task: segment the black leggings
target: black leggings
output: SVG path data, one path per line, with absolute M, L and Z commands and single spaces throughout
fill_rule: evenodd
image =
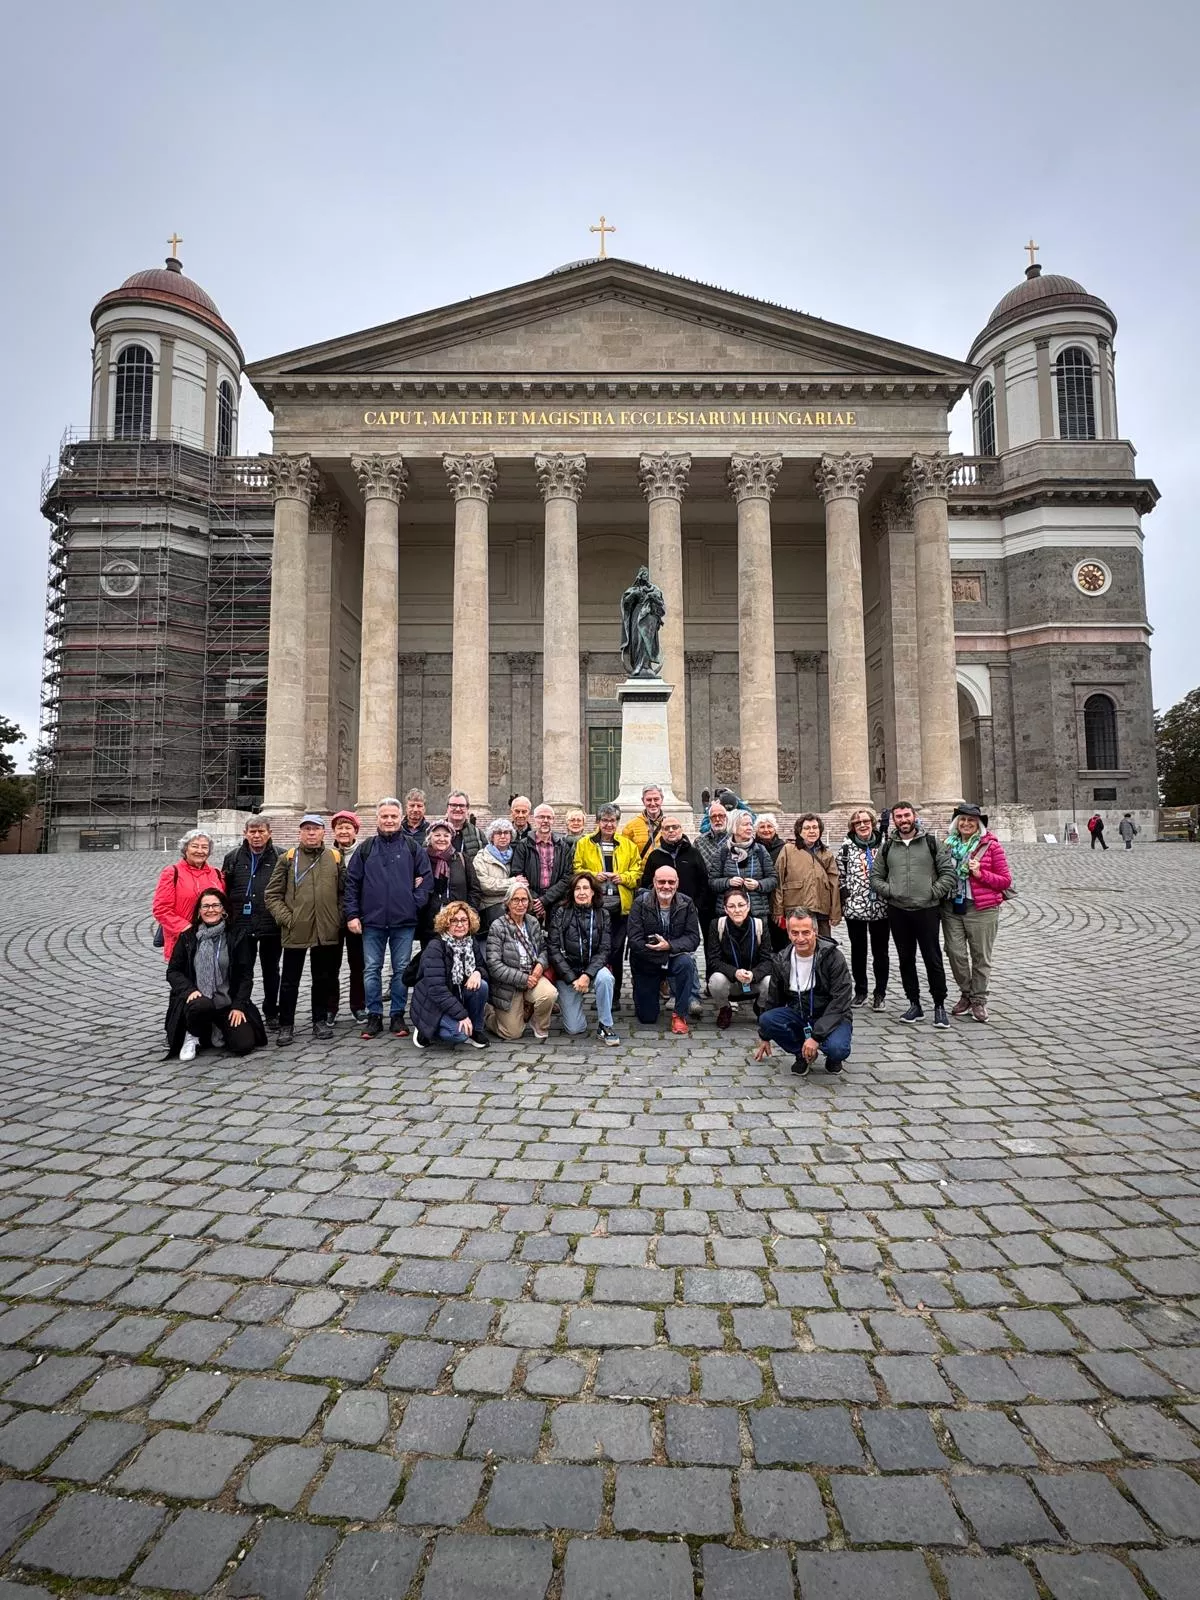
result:
M 872 959 L 874 991 L 882 997 L 886 992 L 890 970 L 889 929 L 887 919 L 869 920 L 847 918 L 846 922 L 851 948 L 851 965 L 856 997 L 868 993 L 867 964 L 868 941 Z
M 326 1018 L 331 991 L 335 981 L 340 950 L 338 944 L 314 946 L 310 949 L 285 948 L 283 952 L 279 1000 L 279 1022 L 282 1027 L 293 1027 L 299 995 L 300 983 L 306 956 L 310 963 L 312 1018 L 314 1026 Z
M 256 1046 L 254 1028 L 248 1019 L 237 1025 L 232 1025 L 229 1020 L 232 1007 L 218 1008 L 210 998 L 203 997 L 187 1002 L 185 1010 L 186 1032 L 196 1037 L 201 1048 L 208 1047 L 212 1041 L 212 1031 L 214 1027 L 220 1032 L 230 1053 L 239 1056 L 249 1054 Z

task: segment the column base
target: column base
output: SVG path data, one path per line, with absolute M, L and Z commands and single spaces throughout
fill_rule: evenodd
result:
M 642 809 L 642 789 L 652 784 L 662 789 L 664 812 L 679 817 L 689 837 L 694 831 L 695 819 L 693 809 L 674 792 L 671 769 L 667 709 L 674 688 L 660 679 L 630 678 L 617 687 L 617 696 L 622 712 L 622 734 L 620 788 L 616 801 L 624 820 Z

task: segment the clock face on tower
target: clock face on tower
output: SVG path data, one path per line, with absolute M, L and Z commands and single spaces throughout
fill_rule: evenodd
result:
M 1111 574 L 1105 565 L 1095 560 L 1086 560 L 1077 565 L 1073 575 L 1076 586 L 1085 594 L 1096 595 L 1104 593 L 1111 584 Z

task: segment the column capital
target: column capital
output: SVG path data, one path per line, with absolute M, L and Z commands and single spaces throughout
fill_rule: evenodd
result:
M 401 653 L 398 657 L 398 664 L 401 671 L 414 675 L 423 674 L 426 657 L 421 653 Z
M 822 652 L 814 652 L 792 651 L 794 668 L 799 672 L 807 671 L 819 672 L 824 662 L 824 658 Z
M 531 652 L 509 652 L 507 657 L 511 672 L 516 673 L 522 672 L 531 674 L 535 660 L 535 655 Z
M 291 456 L 287 455 L 272 455 L 265 458 L 266 471 L 275 500 L 294 499 L 310 505 L 320 488 L 320 475 L 308 454 Z
M 584 454 L 567 454 L 558 452 L 550 454 L 535 454 L 534 461 L 540 491 L 544 500 L 565 499 L 577 502 L 582 495 L 587 475 L 586 458 Z
M 686 667 L 693 672 L 705 672 L 711 670 L 713 659 L 713 651 L 686 651 L 685 656 Z
M 814 473 L 818 494 L 827 503 L 835 499 L 846 498 L 859 501 L 874 459 L 869 455 L 857 455 L 847 451 L 839 455 L 823 455 L 820 459 Z
M 692 459 L 690 453 L 665 451 L 660 453 L 644 454 L 639 456 L 639 478 L 643 492 L 647 500 L 666 499 L 681 501 L 686 491 Z
M 378 499 L 398 504 L 405 494 L 408 474 L 400 454 L 385 455 L 374 453 L 366 456 L 351 455 L 351 465 L 365 500 Z
M 766 456 L 756 452 L 749 455 L 736 454 L 731 456 L 727 477 L 730 493 L 738 503 L 751 499 L 764 499 L 770 501 L 775 490 L 778 475 L 782 467 L 782 457 L 778 455 Z
M 498 477 L 493 453 L 482 454 L 444 455 L 442 460 L 452 497 L 455 501 L 470 499 L 490 504 L 497 485 Z
M 340 500 L 324 498 L 315 499 L 311 508 L 310 531 L 315 534 L 326 534 L 336 537 L 343 535 L 346 527 L 346 515 Z
M 912 529 L 912 500 L 906 482 L 896 491 L 880 497 L 874 509 L 872 517 L 872 530 L 876 538 L 881 538 L 896 529 Z
M 911 465 L 904 475 L 904 481 L 914 503 L 937 498 L 946 499 L 958 468 L 963 460 L 961 454 L 947 456 L 939 450 L 928 454 L 914 453 L 911 459 Z

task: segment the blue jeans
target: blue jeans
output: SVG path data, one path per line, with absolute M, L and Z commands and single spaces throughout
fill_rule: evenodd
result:
M 415 924 L 387 928 L 363 927 L 364 972 L 363 976 L 366 1005 L 369 1014 L 382 1015 L 382 973 L 385 950 L 390 950 L 391 968 L 390 997 L 390 1012 L 393 1019 L 403 1017 L 408 994 L 401 976 L 410 959 L 416 928 Z
M 474 1036 L 485 1038 L 484 1021 L 484 1008 L 488 1000 L 489 990 L 488 983 L 484 979 L 475 990 L 464 989 L 460 997 L 472 1024 Z M 456 1044 L 464 1043 L 465 1036 L 459 1030 L 459 1023 L 447 1014 L 440 1018 L 436 1036 L 439 1040 Z
M 699 981 L 695 959 L 690 953 L 671 955 L 665 966 L 644 967 L 631 965 L 635 1013 L 641 1023 L 653 1023 L 658 1020 L 660 1009 L 659 987 L 665 977 L 673 991 L 675 1015 L 687 1019 L 692 1002 L 699 998 Z
M 561 1013 L 565 1030 L 568 1034 L 576 1035 L 586 1032 L 586 1021 L 584 1007 L 585 998 L 568 983 L 560 980 L 556 985 Z M 595 994 L 597 1021 L 607 1027 L 612 1027 L 612 1004 L 615 982 L 613 973 L 607 966 L 600 970 L 588 991 Z
M 805 1039 L 803 1020 L 799 1012 L 786 1006 L 766 1010 L 759 1018 L 758 1031 L 760 1037 L 778 1044 L 786 1051 L 796 1057 L 801 1055 Z M 852 1020 L 846 1019 L 837 1025 L 819 1045 L 825 1056 L 827 1065 L 843 1063 L 851 1054 Z

